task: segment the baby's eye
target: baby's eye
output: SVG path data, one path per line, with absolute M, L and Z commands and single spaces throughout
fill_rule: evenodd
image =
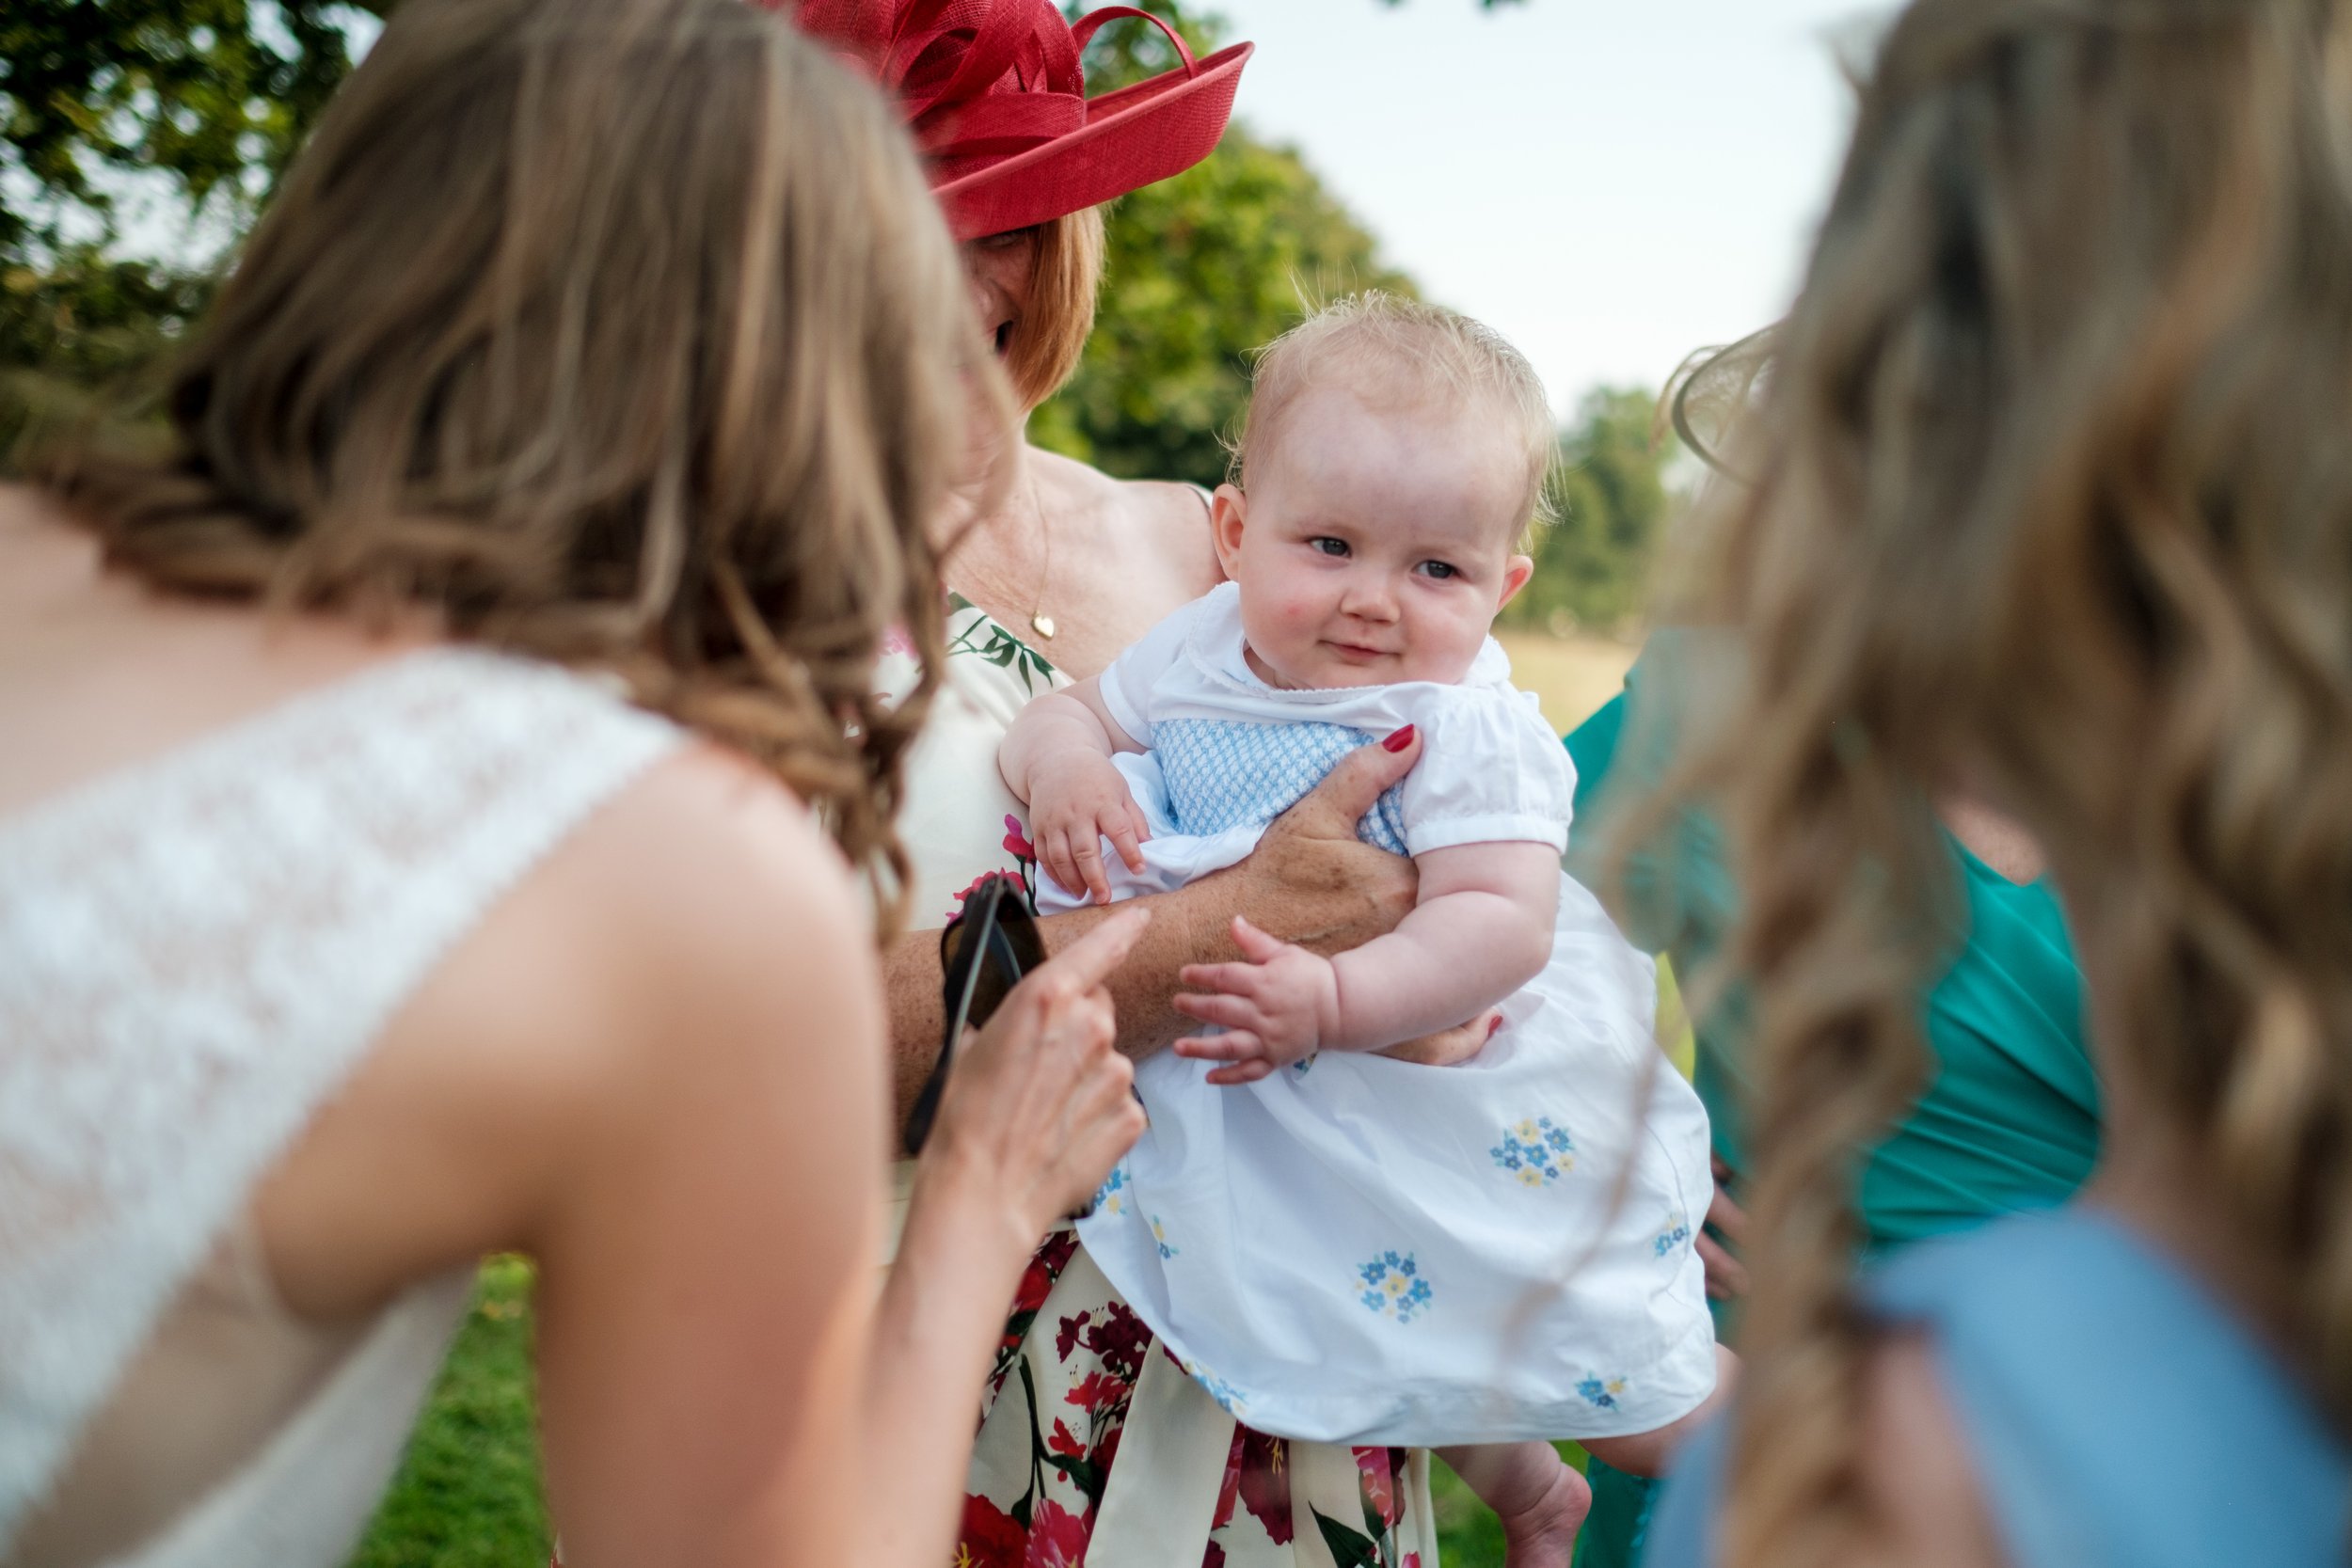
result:
M 1343 557 L 1349 555 L 1349 547 L 1345 541 L 1330 536 L 1317 536 L 1309 541 L 1310 547 L 1327 556 Z
M 1442 580 L 1460 576 L 1459 569 L 1445 562 L 1431 560 L 1421 563 L 1422 570 L 1434 578 Z

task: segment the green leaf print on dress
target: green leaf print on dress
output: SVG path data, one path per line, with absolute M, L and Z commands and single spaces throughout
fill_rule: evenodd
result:
M 948 614 L 952 632 L 947 650 L 949 655 L 969 654 L 1016 673 L 1030 695 L 1051 689 L 1056 668 L 961 594 L 948 594 Z M 955 618 L 969 611 L 970 617 L 959 629 L 954 629 Z

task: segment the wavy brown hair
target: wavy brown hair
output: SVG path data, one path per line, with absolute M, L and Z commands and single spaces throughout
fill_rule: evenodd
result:
M 2339 1422 L 2352 1429 L 2352 50 L 2335 0 L 1919 0 L 1893 25 L 1863 87 L 1855 135 L 1801 294 L 1729 466 L 1749 480 L 1708 508 L 1692 613 L 1739 632 L 1741 686 L 1682 782 L 1722 807 L 1743 903 L 1727 967 L 1754 988 L 1756 1082 L 1748 1362 L 1724 1542 L 1742 1568 L 1841 1560 L 1869 1526 L 1858 1470 L 1868 1325 L 1851 1299 L 1856 1163 L 1925 1082 L 1915 999 L 1949 886 L 1930 805 L 1950 788 L 1979 791 L 2020 818 L 2049 853 L 2091 987 L 2116 1126 L 2172 1154 L 2220 1228 L 2277 1275 L 2240 1282 L 2277 1310 L 2287 1354 Z
M 52 468 L 52 484 L 102 538 L 109 561 L 167 590 L 368 614 L 413 604 L 437 610 L 451 635 L 622 676 L 636 701 L 748 752 L 819 810 L 846 852 L 886 885 L 906 882 L 892 830 L 903 754 L 927 708 L 931 680 L 895 708 L 874 696 L 874 655 L 887 627 L 903 625 L 928 671 L 943 660 L 941 584 L 923 530 L 965 452 L 969 409 L 1007 419 L 1001 378 L 978 357 L 954 249 L 905 138 L 879 96 L 770 15 L 731 0 L 407 0 L 320 122 L 176 370 L 169 395 L 171 449 L 157 462 L 80 458 Z

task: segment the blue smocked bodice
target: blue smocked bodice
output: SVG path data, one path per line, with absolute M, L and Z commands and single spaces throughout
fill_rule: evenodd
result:
M 1343 757 L 1376 737 L 1361 730 L 1326 722 L 1305 721 L 1280 723 L 1172 718 L 1154 726 L 1153 746 L 1164 777 L 1169 809 L 1181 832 L 1208 837 L 1243 826 L 1263 827 L 1312 789 Z M 1366 842 L 1401 855 L 1406 853 L 1400 785 L 1387 791 L 1359 826 L 1359 835 Z

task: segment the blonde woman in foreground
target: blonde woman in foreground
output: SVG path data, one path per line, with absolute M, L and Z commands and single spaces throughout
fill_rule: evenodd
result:
M 521 1248 L 540 1264 L 539 1368 L 548 1491 L 571 1564 L 936 1564 L 948 1554 L 977 1389 L 1030 1248 L 1094 1187 L 1140 1128 L 1101 983 L 1142 922 L 1107 922 L 1022 989 L 959 1060 L 886 1294 L 875 1304 L 889 1094 L 877 957 L 850 869 L 892 871 L 898 765 L 928 692 L 889 709 L 869 696 L 877 643 L 898 625 L 936 667 L 942 640 L 936 564 L 921 535 L 967 450 L 969 406 L 1000 422 L 993 370 L 976 360 L 955 253 L 905 141 L 876 95 L 769 16 L 729 0 L 410 0 L 347 86 L 248 245 L 174 380 L 168 447 L 146 464 L 83 464 L 46 492 L 0 497 L 0 1560 L 13 1568 L 344 1561 L 388 1477 L 485 1250 Z
M 1731 960 L 1756 1010 L 1756 1074 L 1744 1386 L 1726 1432 L 1704 1437 L 1662 1501 L 1645 1560 L 1660 1567 L 1883 1562 L 2096 1568 L 2342 1563 L 2352 1534 L 2352 27 L 2335 0 L 1921 0 L 1893 25 L 1864 92 L 1853 145 L 1744 453 L 1695 610 L 1737 633 L 1744 668 L 1684 781 L 1722 809 L 1743 904 Z M 1853 1289 L 1855 1162 L 1922 1086 L 1915 987 L 1943 929 L 1935 800 L 1962 793 L 1993 801 L 2046 848 L 2081 954 L 2107 1113 L 2101 1167 L 2076 1205 L 1909 1249 Z

